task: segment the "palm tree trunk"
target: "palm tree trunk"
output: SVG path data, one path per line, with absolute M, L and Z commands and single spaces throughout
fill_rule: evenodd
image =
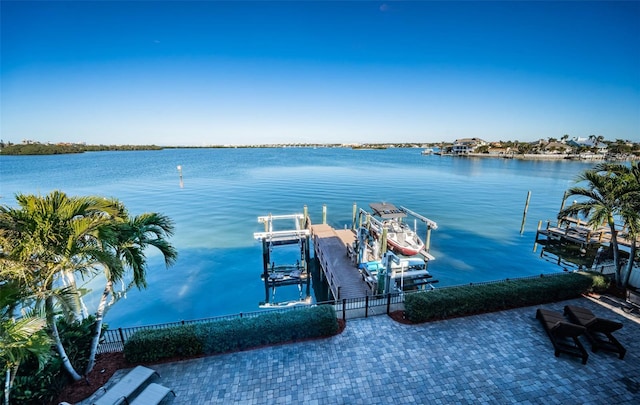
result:
M 626 288 L 628 286 L 630 277 L 633 270 L 635 255 L 636 255 L 637 247 L 634 239 L 632 239 L 630 254 L 630 255 L 626 268 L 626 270 L 622 284 L 623 285 L 621 286 Z M 635 238 L 635 234 L 634 237 Z
M 6 367 L 5 385 L 4 390 L 4 403 L 5 405 L 9 405 L 9 393 L 11 385 L 10 383 L 11 379 L 11 368 L 8 364 Z
M 82 378 L 76 371 L 73 367 L 70 361 L 62 344 L 60 336 L 58 330 L 55 318 L 53 314 L 53 298 L 49 296 L 46 300 L 46 305 L 49 324 L 51 328 L 51 332 L 57 351 L 61 358 L 64 367 L 74 381 L 78 381 L 82 379 Z
M 13 386 L 15 379 L 17 375 L 20 364 L 21 363 L 18 363 L 13 366 L 13 370 L 11 371 L 10 372 L 10 367 L 8 367 L 7 372 L 8 385 L 4 384 L 6 385 L 5 394 L 5 399 L 9 405 L 9 401 L 10 391 Z
M 96 314 L 95 327 L 94 332 L 91 343 L 91 348 L 88 363 L 85 371 L 85 375 L 88 375 L 92 370 L 95 364 L 95 358 L 97 354 L 97 350 L 99 343 L 103 322 L 104 315 L 106 311 L 107 301 L 108 297 L 112 290 L 112 286 L 113 284 L 111 280 L 108 280 L 105 286 Z
M 610 219 L 609 224 L 611 232 L 611 245 L 613 252 L 613 257 L 615 269 L 615 273 L 616 285 L 621 288 L 622 285 L 621 268 L 621 264 L 619 258 L 619 247 L 617 241 L 617 232 L 615 228 L 615 223 L 614 225 Z
M 73 316 L 76 321 L 81 321 L 88 316 L 85 312 L 85 307 L 80 294 L 79 290 L 78 290 L 74 272 L 67 270 L 63 270 L 62 275 L 63 280 L 65 280 L 65 284 L 70 286 L 74 293 L 74 303 Z

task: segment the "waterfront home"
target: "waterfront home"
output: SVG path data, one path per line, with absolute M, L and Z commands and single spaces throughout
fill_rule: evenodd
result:
M 576 148 L 587 148 L 599 155 L 605 156 L 608 152 L 608 145 L 603 142 L 601 142 L 596 138 L 592 137 L 586 138 L 582 138 L 578 137 L 571 140 L 567 141 L 567 145 Z
M 572 147 L 564 143 L 552 141 L 542 145 L 542 150 L 544 154 L 562 154 L 566 155 L 572 153 L 573 149 Z
M 478 147 L 483 146 L 489 144 L 487 142 L 479 138 L 463 138 L 461 139 L 457 139 L 454 143 L 452 147 L 452 153 L 455 155 L 462 155 L 472 153 L 474 153 Z

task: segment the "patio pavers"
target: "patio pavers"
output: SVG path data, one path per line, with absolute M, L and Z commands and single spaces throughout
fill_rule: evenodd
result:
M 400 324 L 385 316 L 349 320 L 343 333 L 335 337 L 151 366 L 161 374 L 159 382 L 173 389 L 177 396 L 166 398 L 163 404 L 349 404 L 413 404 L 418 403 L 441 404 L 459 403 L 602 404 L 640 404 L 640 318 L 637 314 L 629 314 L 595 300 L 581 298 L 562 302 L 415 325 Z M 602 352 L 593 353 L 586 339 L 581 338 L 589 352 L 588 364 L 582 365 L 579 358 L 563 355 L 554 358 L 553 346 L 535 315 L 536 307 L 560 311 L 568 304 L 582 306 L 590 309 L 598 316 L 622 322 L 625 326 L 614 334 L 627 349 L 627 356 L 621 361 L 614 353 Z

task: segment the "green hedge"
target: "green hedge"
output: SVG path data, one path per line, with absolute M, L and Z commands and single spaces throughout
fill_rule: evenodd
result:
M 581 272 L 530 279 L 522 279 L 490 284 L 464 286 L 440 289 L 405 296 L 405 317 L 411 321 L 416 323 L 445 318 L 501 310 L 575 298 L 592 288 L 598 281 L 601 276 L 590 273 Z
M 184 325 L 180 326 L 158 329 L 142 330 L 135 333 L 126 343 L 124 347 L 125 358 L 130 361 L 139 362 L 151 362 L 166 358 L 174 357 L 178 356 L 185 357 L 197 355 L 202 353 L 202 346 L 201 342 L 196 335 L 194 325 Z
M 125 358 L 130 362 L 151 362 L 166 358 L 179 356 L 184 357 L 205 354 L 213 354 L 241 350 L 264 345 L 335 335 L 339 328 L 334 307 L 326 305 L 279 313 L 266 313 L 257 317 L 243 318 L 180 326 L 162 329 L 144 330 L 135 333 L 126 343 L 124 349 Z

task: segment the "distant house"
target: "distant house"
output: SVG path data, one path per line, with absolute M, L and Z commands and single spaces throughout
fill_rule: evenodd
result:
M 576 137 L 571 140 L 567 141 L 567 145 L 577 148 L 584 147 L 584 148 L 595 149 L 596 154 L 601 155 L 606 155 L 608 151 L 608 146 L 604 143 L 598 141 L 592 137 L 588 138 L 584 138 Z
M 491 155 L 506 155 L 510 153 L 511 153 L 511 148 L 499 147 L 490 147 L 488 150 L 488 154 Z
M 550 142 L 542 146 L 542 149 L 545 154 L 568 154 L 573 151 L 573 147 L 561 142 Z
M 483 146 L 488 144 L 487 142 L 479 138 L 463 138 L 461 139 L 457 139 L 454 143 L 452 147 L 452 153 L 455 155 L 462 155 L 474 152 L 478 147 Z

